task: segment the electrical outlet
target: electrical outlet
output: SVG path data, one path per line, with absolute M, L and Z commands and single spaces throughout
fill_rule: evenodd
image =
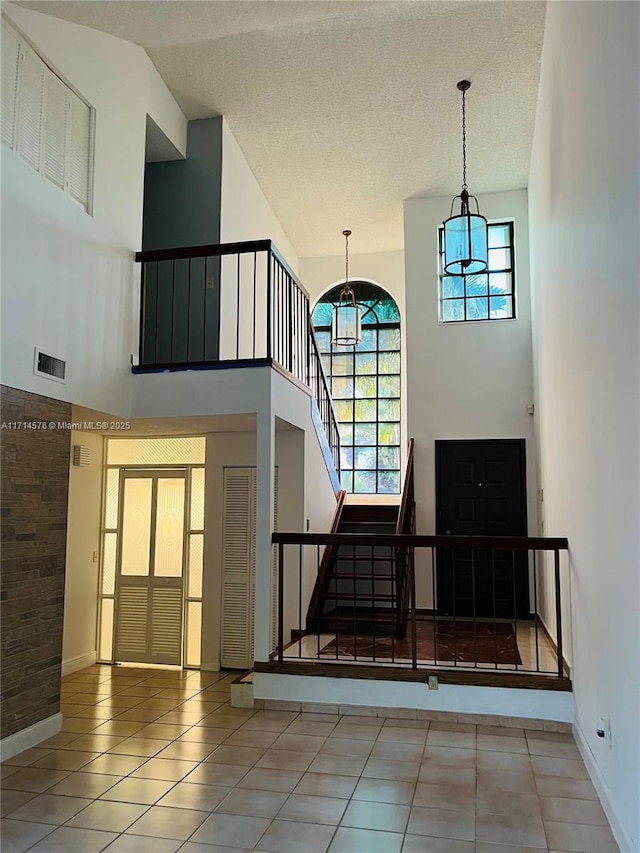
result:
M 428 679 L 428 690 L 439 690 L 438 677 L 434 675 L 430 675 Z
M 98 551 L 93 551 L 92 558 L 93 563 L 97 563 L 98 561 Z

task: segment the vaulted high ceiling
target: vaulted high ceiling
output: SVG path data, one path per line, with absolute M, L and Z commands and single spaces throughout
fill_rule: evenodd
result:
M 224 114 L 256 177 L 300 256 L 341 254 L 343 227 L 353 229 L 352 252 L 397 250 L 402 247 L 402 201 L 409 197 L 453 194 L 461 187 L 460 96 L 454 85 L 465 77 L 473 82 L 468 98 L 469 189 L 477 193 L 523 188 L 527 182 L 534 121 L 545 10 L 544 2 L 484 0 L 398 0 L 394 2 L 290 0 L 141 0 L 70 0 L 38 0 L 20 5 L 122 37 L 143 46 L 189 119 Z

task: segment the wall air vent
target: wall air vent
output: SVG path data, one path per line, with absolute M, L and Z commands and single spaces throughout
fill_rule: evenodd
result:
M 87 447 L 79 445 L 73 445 L 73 465 L 83 467 L 90 465 L 91 457 L 90 449 Z
M 34 356 L 34 374 L 58 381 L 65 384 L 66 365 L 65 361 L 41 351 L 35 347 Z

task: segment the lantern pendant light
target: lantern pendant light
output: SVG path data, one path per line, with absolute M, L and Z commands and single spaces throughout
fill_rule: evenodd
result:
M 352 232 L 348 229 L 342 232 L 345 237 L 345 282 L 340 292 L 338 304 L 333 308 L 332 337 L 332 344 L 339 346 L 355 346 L 361 342 L 361 321 L 360 308 L 356 303 L 354 292 L 349 284 L 349 265 L 348 242 Z
M 488 266 L 487 219 L 480 214 L 477 198 L 468 193 L 466 177 L 466 108 L 465 95 L 471 84 L 469 80 L 462 80 L 456 86 L 462 93 L 462 134 L 463 156 L 463 176 L 461 193 L 453 199 L 449 218 L 444 221 L 444 272 L 448 275 L 474 274 L 484 272 Z M 453 215 L 454 207 L 458 199 L 460 203 L 460 213 Z M 470 199 L 475 202 L 475 213 L 470 210 Z

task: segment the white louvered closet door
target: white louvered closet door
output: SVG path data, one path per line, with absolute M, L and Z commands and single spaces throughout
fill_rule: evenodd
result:
M 223 504 L 222 585 L 222 619 L 221 666 L 228 668 L 248 669 L 253 665 L 253 633 L 255 602 L 255 582 L 256 541 L 255 526 L 256 504 L 256 468 L 224 468 Z M 272 636 L 276 637 L 277 631 L 273 617 L 277 612 L 277 564 L 274 557 L 273 567 L 272 618 Z M 276 466 L 275 473 L 275 496 L 274 509 L 275 529 L 277 529 L 278 493 L 278 470 Z
M 120 546 L 116 588 L 115 661 L 182 665 L 182 655 L 185 548 L 185 511 L 186 477 L 184 472 L 169 471 L 137 472 L 123 471 L 120 525 Z
M 223 474 L 222 585 L 221 666 L 228 668 L 248 669 L 253 661 L 253 611 L 254 593 L 256 481 L 255 468 L 225 468 Z

